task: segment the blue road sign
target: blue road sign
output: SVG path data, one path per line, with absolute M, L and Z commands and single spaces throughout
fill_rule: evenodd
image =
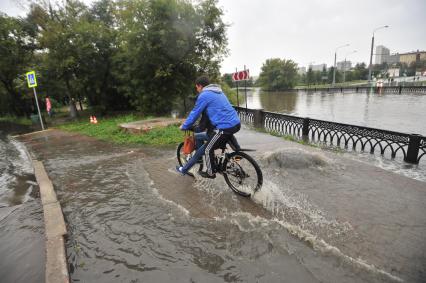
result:
M 30 88 L 38 87 L 37 86 L 37 82 L 36 78 L 35 71 L 33 71 L 26 73 L 26 74 L 28 86 Z

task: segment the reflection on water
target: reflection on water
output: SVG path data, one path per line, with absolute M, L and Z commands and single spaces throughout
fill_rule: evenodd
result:
M 267 111 L 284 113 L 299 116 L 330 121 L 384 129 L 408 133 L 415 133 L 426 135 L 426 95 L 416 94 L 374 94 L 349 92 L 343 93 L 310 92 L 308 93 L 303 91 L 295 92 L 264 92 L 257 88 L 248 91 L 247 102 L 249 108 L 262 108 Z M 240 106 L 246 106 L 242 102 Z

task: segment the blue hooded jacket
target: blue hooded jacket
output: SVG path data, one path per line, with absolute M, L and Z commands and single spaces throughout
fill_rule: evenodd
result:
M 210 121 L 215 128 L 221 130 L 231 128 L 235 126 L 240 123 L 240 120 L 237 113 L 230 103 L 225 95 L 219 85 L 211 84 L 205 87 L 204 87 L 202 91 L 198 96 L 194 107 L 186 120 L 183 124 L 182 129 L 187 130 L 191 128 L 191 127 L 202 113 L 205 109 L 208 117 L 209 117 Z

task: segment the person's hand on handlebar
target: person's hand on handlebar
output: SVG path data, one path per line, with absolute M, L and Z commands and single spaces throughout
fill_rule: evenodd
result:
M 181 129 L 179 130 L 186 131 L 194 131 L 194 126 L 191 126 L 191 127 L 187 129 L 183 129 L 183 123 L 179 128 Z

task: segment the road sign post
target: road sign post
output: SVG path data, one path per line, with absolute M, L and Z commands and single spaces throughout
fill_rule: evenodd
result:
M 38 102 L 36 90 L 37 82 L 36 78 L 35 71 L 31 71 L 27 73 L 26 72 L 26 76 L 28 85 L 29 88 L 33 88 L 33 91 L 35 99 L 39 117 L 42 130 L 44 130 L 44 125 L 42 119 L 40 108 Z
M 246 113 L 248 108 L 247 105 L 247 81 L 249 78 L 249 74 L 247 69 L 246 71 L 246 67 L 244 64 L 244 73 L 246 73 L 246 78 L 244 79 L 245 95 Z
M 247 113 L 247 80 L 249 80 L 249 71 L 244 65 L 244 70 L 242 71 L 237 71 L 237 69 L 236 68 L 236 72 L 232 74 L 232 80 L 236 83 L 237 87 L 237 101 L 239 107 L 238 94 L 238 81 L 244 81 L 245 93 L 246 111 Z
M 235 82 L 237 89 L 237 105 L 239 108 L 239 90 L 238 81 L 235 81 Z M 236 67 L 236 69 L 236 74 L 238 71 Z

